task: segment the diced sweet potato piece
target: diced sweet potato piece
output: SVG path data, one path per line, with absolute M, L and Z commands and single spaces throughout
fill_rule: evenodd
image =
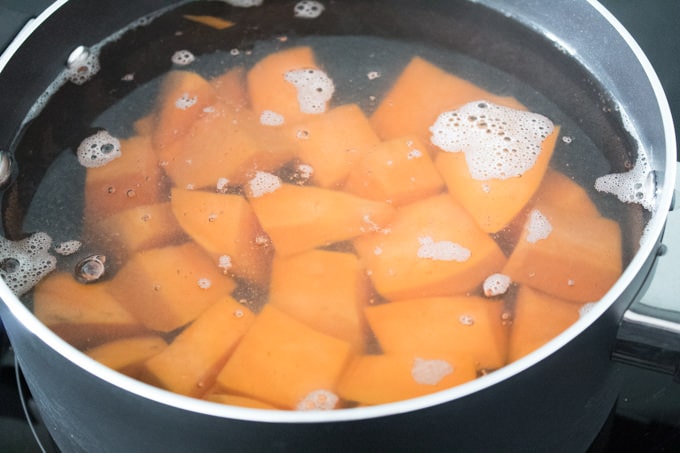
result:
M 415 134 L 425 143 L 430 144 L 430 128 L 442 112 L 453 110 L 469 102 L 483 100 L 514 108 L 525 108 L 513 98 L 497 96 L 467 81 L 445 71 L 419 57 L 414 57 L 406 67 L 371 117 L 371 122 L 378 135 L 384 140 L 394 139 L 409 134 Z
M 378 138 L 361 109 L 355 104 L 348 104 L 336 108 L 326 113 L 316 116 L 312 119 L 297 124 L 289 129 L 291 137 L 296 143 L 299 149 L 298 154 L 301 161 L 313 168 L 312 181 L 317 185 L 327 188 L 336 188 L 343 183 L 352 168 L 367 149 L 379 142 Z
M 161 172 L 149 138 L 142 136 L 135 136 L 128 139 L 121 140 L 121 156 L 100 167 L 87 169 L 85 188 L 85 201 L 84 218 L 96 221 L 111 214 L 138 206 L 160 202 L 162 188 L 161 179 Z
M 293 409 L 311 392 L 317 390 L 334 391 L 336 382 L 344 369 L 351 355 L 352 346 L 346 342 L 319 332 L 296 320 L 271 305 L 266 305 L 229 359 L 217 378 L 217 392 L 222 390 L 258 399 L 284 408 Z
M 215 378 L 238 342 L 251 325 L 255 317 L 254 313 L 227 295 L 214 303 L 172 341 L 167 348 L 144 363 L 141 379 L 156 386 L 181 394 L 197 397 L 205 393 L 214 383 Z
M 525 285 L 521 285 L 517 293 L 517 297 L 514 308 L 514 314 L 509 341 L 509 362 L 514 361 L 539 348 L 562 332 L 578 320 L 580 316 L 579 311 L 583 304 L 563 300 L 532 289 Z
M 225 72 L 225 73 L 210 80 L 210 84 L 214 87 L 217 99 L 226 105 L 231 106 L 236 110 L 248 107 L 249 103 L 245 80 L 246 76 L 245 70 L 241 67 L 236 67 Z
M 436 165 L 442 176 L 450 192 L 473 217 L 477 223 L 485 232 L 492 233 L 497 232 L 510 223 L 522 210 L 536 192 L 546 172 L 554 150 L 556 140 L 559 134 L 559 127 L 556 127 L 550 135 L 543 141 L 540 152 L 533 167 L 523 173 L 518 177 L 512 177 L 505 179 L 496 179 L 478 180 L 473 178 L 469 170 L 465 154 L 461 152 L 440 152 L 436 158 Z
M 443 189 L 444 183 L 433 163 L 425 146 L 414 136 L 395 139 L 380 143 L 364 153 L 363 156 L 351 171 L 345 185 L 345 190 L 362 197 L 389 202 L 396 206 L 405 204 L 437 194 Z
M 414 353 L 416 357 L 444 359 L 451 354 L 459 360 L 466 357 L 473 362 L 477 369 L 498 369 L 506 363 L 507 349 L 507 331 L 502 321 L 503 305 L 502 300 L 493 300 L 472 296 L 412 299 L 371 306 L 364 309 L 367 320 L 384 353 Z
M 130 258 L 113 279 L 109 291 L 149 329 L 164 332 L 169 332 L 192 321 L 216 300 L 231 293 L 235 286 L 234 280 L 223 274 L 219 268 L 199 246 L 191 243 L 138 252 Z
M 354 359 L 343 374 L 338 384 L 338 393 L 343 399 L 369 405 L 383 404 L 412 398 L 443 390 L 476 378 L 476 370 L 472 361 L 468 359 L 453 361 L 447 355 L 446 359 L 428 357 L 424 358 L 410 354 L 382 354 L 380 355 L 363 355 Z
M 377 291 L 387 299 L 397 299 L 430 296 L 444 296 L 462 294 L 478 286 L 490 274 L 501 270 L 505 262 L 505 257 L 496 243 L 479 228 L 467 212 L 448 194 L 442 194 L 400 207 L 388 230 L 360 236 L 353 241 Z
M 351 239 L 369 231 L 373 231 L 385 226 L 394 215 L 394 208 L 386 203 L 363 199 L 344 192 L 310 186 L 300 186 L 289 184 L 279 184 L 274 190 L 266 193 L 249 192 L 249 201 L 264 230 L 270 237 L 277 253 L 284 256 L 341 241 Z M 259 185 L 258 179 L 251 184 Z
M 242 396 L 225 394 L 211 394 L 205 396 L 204 399 L 217 403 L 236 406 L 260 409 L 265 409 L 274 410 L 279 408 L 272 405 L 256 399 Z
M 218 30 L 223 30 L 231 27 L 236 24 L 233 22 L 219 17 L 207 15 L 188 15 L 186 14 L 182 16 L 188 20 L 208 26 Z
M 540 187 L 526 221 L 522 234 L 502 272 L 510 276 L 516 282 L 522 283 L 561 299 L 585 302 L 597 301 L 606 293 L 622 273 L 622 250 L 620 227 L 615 221 L 602 217 L 582 187 L 567 178 L 552 177 L 545 182 L 547 189 L 544 193 Z M 575 200 L 580 203 L 566 203 Z
M 271 252 L 268 239 L 264 244 L 258 242 L 261 238 L 266 238 L 249 204 L 243 196 L 211 192 L 195 191 L 173 188 L 171 194 L 172 211 L 185 232 L 211 255 L 216 263 L 221 263 L 224 271 L 232 272 L 241 278 L 264 285 L 269 277 Z
M 369 284 L 356 256 L 352 254 L 319 250 L 312 250 L 288 257 L 275 256 L 272 266 L 272 277 L 269 293 L 269 303 L 309 326 L 326 334 L 345 340 L 354 346 L 357 351 L 363 347 L 365 338 L 362 308 L 367 304 L 369 293 Z
M 91 347 L 116 338 L 138 334 L 145 330 L 144 326 L 108 292 L 109 282 L 102 282 L 87 285 L 77 282 L 72 275 L 64 272 L 58 272 L 48 276 L 34 289 L 33 299 L 35 316 L 43 323 L 66 341 L 78 348 Z
M 93 359 L 115 370 L 132 377 L 138 378 L 141 371 L 142 364 L 150 358 L 158 354 L 167 347 L 167 343 L 158 335 L 146 335 L 120 339 L 86 350 L 85 353 Z
M 247 74 L 248 91 L 253 109 L 258 116 L 267 110 L 283 116 L 285 124 L 294 124 L 310 116 L 301 111 L 298 99 L 298 92 L 294 84 L 286 80 L 286 72 L 304 69 L 318 69 L 311 48 L 307 47 L 295 47 L 270 54 L 258 62 Z
M 153 114 L 149 114 L 134 122 L 133 127 L 134 131 L 137 135 L 144 136 L 149 136 L 152 134 L 154 122 L 154 118 Z

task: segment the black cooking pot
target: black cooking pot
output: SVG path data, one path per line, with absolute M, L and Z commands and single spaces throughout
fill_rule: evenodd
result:
M 610 172 L 626 172 L 642 155 L 650 165 L 645 194 L 654 206 L 650 213 L 637 204 L 626 209 L 623 220 L 627 269 L 609 292 L 573 326 L 540 349 L 502 369 L 455 388 L 419 398 L 386 405 L 325 412 L 270 411 L 225 406 L 180 396 L 147 385 L 105 368 L 67 344 L 38 321 L 26 306 L 2 283 L 0 313 L 22 369 L 48 429 L 62 451 L 361 451 L 584 451 L 593 440 L 613 406 L 619 386 L 610 358 L 616 341 L 618 325 L 629 305 L 639 297 L 655 260 L 673 192 L 675 176 L 675 141 L 669 109 L 653 69 L 629 35 L 601 6 L 593 2 L 520 0 L 438 1 L 329 1 L 321 17 L 307 22 L 289 18 L 296 2 L 280 1 L 249 8 L 235 7 L 228 2 L 210 2 L 209 8 L 252 25 L 225 37 L 224 48 L 249 48 L 255 41 L 273 36 L 371 36 L 422 43 L 466 55 L 509 74 L 538 91 L 572 118 L 607 159 Z M 56 156 L 87 128 L 64 127 L 78 117 L 92 118 L 137 87 L 152 81 L 171 67 L 167 56 L 185 42 L 155 12 L 179 2 L 152 0 L 130 2 L 73 0 L 58 2 L 31 24 L 0 59 L 0 148 L 11 168 L 3 202 L 3 227 L 6 238 L 21 238 L 29 205 Z M 102 69 L 78 91 L 70 85 L 55 85 L 71 62 L 89 50 L 98 52 Z M 33 127 L 45 128 L 47 117 L 52 131 L 47 139 L 21 141 Z M 135 66 L 135 83 L 120 84 L 120 67 Z M 192 42 L 197 54 L 213 52 L 215 39 Z M 96 45 L 127 26 L 127 30 L 101 48 Z

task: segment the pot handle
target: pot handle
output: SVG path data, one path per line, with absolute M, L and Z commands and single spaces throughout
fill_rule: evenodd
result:
M 651 280 L 647 289 L 639 300 L 635 301 L 624 314 L 618 332 L 612 358 L 624 363 L 672 375 L 675 381 L 680 382 L 680 275 L 677 268 L 680 263 L 680 210 L 672 210 L 668 216 L 662 241 L 658 248 Z M 676 186 L 674 201 L 679 190 Z

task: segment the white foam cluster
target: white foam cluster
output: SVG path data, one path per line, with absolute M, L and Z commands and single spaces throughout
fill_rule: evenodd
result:
M 442 360 L 428 360 L 419 358 L 415 358 L 411 371 L 411 375 L 416 383 L 426 385 L 436 385 L 445 377 L 453 372 L 454 370 L 452 365 L 446 361 Z
M 552 226 L 548 219 L 538 210 L 534 208 L 529 215 L 529 220 L 526 227 L 527 231 L 526 242 L 535 243 L 548 237 L 552 231 Z
M 228 255 L 223 255 L 219 257 L 218 262 L 218 267 L 226 274 L 233 266 L 231 257 Z
M 597 303 L 595 302 L 590 302 L 581 306 L 578 311 L 579 313 L 579 317 L 583 317 L 593 309 L 594 309 Z
M 422 157 L 423 153 L 419 150 L 417 149 L 413 149 L 408 153 L 407 158 L 409 160 L 411 160 Z
M 181 66 L 185 66 L 195 61 L 195 57 L 193 53 L 188 50 L 183 49 L 177 51 L 172 55 L 171 60 L 174 64 Z
M 77 150 L 77 156 L 80 164 L 87 168 L 95 168 L 103 166 L 122 155 L 120 141 L 116 138 L 112 136 L 105 130 L 102 130 L 83 140 Z
M 260 124 L 267 126 L 278 126 L 283 125 L 285 121 L 284 117 L 280 114 L 276 112 L 269 110 L 264 110 L 260 116 Z
M 17 296 L 21 296 L 31 289 L 46 275 L 55 269 L 57 259 L 48 253 L 52 243 L 51 237 L 45 233 L 39 232 L 19 241 L 10 241 L 0 236 L 0 275 L 8 286 Z
M 266 172 L 258 171 L 252 179 L 248 183 L 251 196 L 257 198 L 269 193 L 273 192 L 281 187 L 282 183 L 281 179 L 276 175 Z
M 197 96 L 192 96 L 188 93 L 183 93 L 175 102 L 175 107 L 181 110 L 186 110 L 196 104 L 198 100 Z
M 320 389 L 322 390 L 316 390 L 311 392 L 307 395 L 297 404 L 296 409 L 300 411 L 321 410 L 334 410 L 339 401 L 339 397 L 334 393 L 328 390 Z
M 309 114 L 319 114 L 326 111 L 327 104 L 331 99 L 335 90 L 335 86 L 333 81 L 324 71 L 317 69 L 299 69 L 290 71 L 285 74 L 285 80 L 294 85 L 297 90 L 297 98 L 301 112 Z
M 219 177 L 216 183 L 216 192 L 221 193 L 226 193 L 228 190 L 229 185 L 229 181 L 228 178 L 223 177 Z
M 554 129 L 553 123 L 543 115 L 504 107 L 485 101 L 477 101 L 466 104 L 459 109 L 442 113 L 431 128 L 431 141 L 434 145 L 447 152 L 464 152 L 471 176 L 476 180 L 505 179 L 519 176 L 533 167 L 541 151 L 541 143 Z
M 212 285 L 212 283 L 210 279 L 206 278 L 200 278 L 197 282 L 198 286 L 202 289 L 209 289 Z
M 418 250 L 417 255 L 420 258 L 431 259 L 437 261 L 450 261 L 465 262 L 470 258 L 471 254 L 470 250 L 456 243 L 449 241 L 440 241 L 436 242 L 430 237 L 421 237 L 417 239 L 421 245 Z
M 99 47 L 86 48 L 84 47 L 79 47 L 73 52 L 69 58 L 66 76 L 71 82 L 77 85 L 81 85 L 85 83 L 100 71 L 99 52 Z
M 55 246 L 55 252 L 60 255 L 64 256 L 68 256 L 73 254 L 80 250 L 82 245 L 81 241 L 75 240 L 70 240 L 61 243 Z
M 654 209 L 656 198 L 656 183 L 654 173 L 645 155 L 640 153 L 637 158 L 634 167 L 627 172 L 606 175 L 596 179 L 595 186 L 597 191 L 613 194 L 621 201 L 625 203 L 636 203 L 641 205 L 646 209 L 650 211 Z
M 300 179 L 305 181 L 309 180 L 312 176 L 314 172 L 314 168 L 311 165 L 307 164 L 299 164 L 296 168 L 296 174 Z
M 263 0 L 221 0 L 224 2 L 230 5 L 237 7 L 241 7 L 245 8 L 259 6 L 263 3 Z
M 307 19 L 314 19 L 320 16 L 323 12 L 325 8 L 321 2 L 313 0 L 302 0 L 297 3 L 294 7 L 294 16 L 298 18 Z
M 486 278 L 483 284 L 483 289 L 484 293 L 487 297 L 491 297 L 501 295 L 506 293 L 509 288 L 512 281 L 510 277 L 506 275 L 499 273 L 495 273 Z

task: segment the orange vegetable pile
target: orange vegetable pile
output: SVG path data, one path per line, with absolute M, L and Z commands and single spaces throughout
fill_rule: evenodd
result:
M 621 240 L 618 225 L 600 214 L 584 189 L 548 166 L 560 131 L 558 126 L 542 141 L 536 163 L 519 177 L 481 181 L 472 178 L 463 153 L 445 152 L 432 144 L 429 129 L 441 113 L 482 101 L 526 111 L 516 99 L 494 95 L 417 57 L 407 65 L 370 117 L 357 105 L 323 101 L 321 112 L 305 113 L 300 106 L 300 88 L 289 79 L 291 71 L 321 72 L 311 48 L 295 47 L 268 55 L 249 70 L 234 68 L 211 80 L 188 70 L 171 71 L 165 78 L 154 111 L 135 122 L 137 135 L 121 140 L 122 156 L 102 167 L 87 169 L 84 214 L 84 240 L 102 247 L 110 262 L 120 263 L 104 280 L 84 286 L 63 270 L 48 277 L 34 289 L 35 313 L 47 326 L 92 357 L 121 372 L 170 391 L 215 402 L 261 408 L 296 410 L 345 408 L 393 402 L 445 389 L 499 368 L 535 350 L 577 320 L 584 304 L 599 300 L 621 273 Z M 499 273 L 513 281 L 507 291 L 484 290 L 486 279 Z M 536 222 L 549 226 L 536 238 Z

